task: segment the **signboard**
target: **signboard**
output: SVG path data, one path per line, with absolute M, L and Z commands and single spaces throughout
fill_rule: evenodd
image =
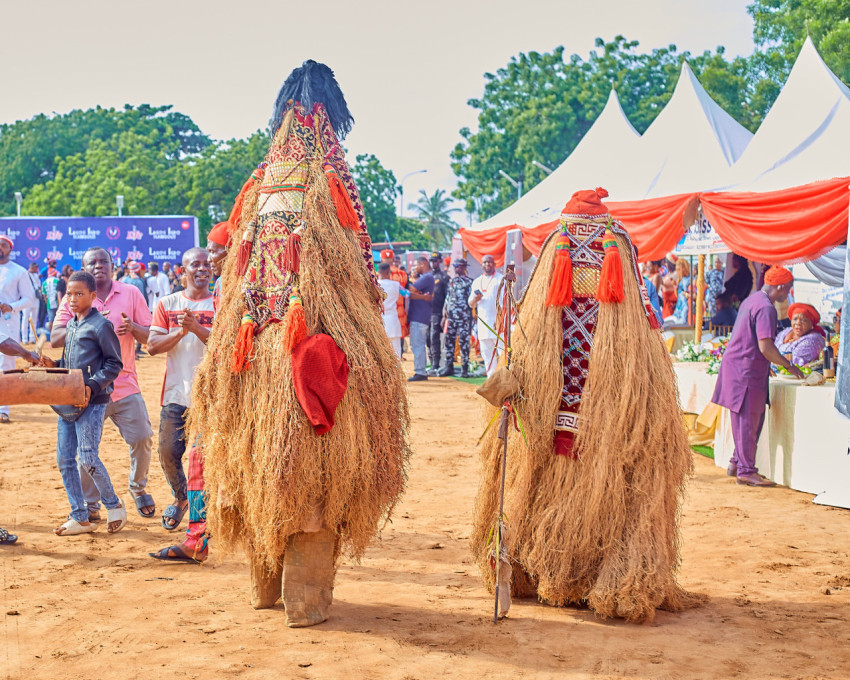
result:
M 41 269 L 48 259 L 55 260 L 59 269 L 68 263 L 76 269 L 80 268 L 83 253 L 90 247 L 99 246 L 107 250 L 115 262 L 122 262 L 129 258 L 145 262 L 179 262 L 184 252 L 198 244 L 198 231 L 197 218 L 190 216 L 128 216 L 124 217 L 28 217 L 0 218 L 0 233 L 9 235 L 15 244 L 11 254 L 11 260 L 24 267 L 35 261 Z
M 725 244 L 700 209 L 695 222 L 687 231 L 674 249 L 675 253 L 681 255 L 697 255 L 729 252 L 729 248 Z

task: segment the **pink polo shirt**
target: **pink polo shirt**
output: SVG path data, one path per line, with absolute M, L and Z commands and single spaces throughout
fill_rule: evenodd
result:
M 153 319 L 142 294 L 136 287 L 113 280 L 110 292 L 105 300 L 96 297 L 93 307 L 102 313 L 108 311 L 107 319 L 115 326 L 121 323 L 122 313 L 126 315 L 131 321 L 144 327 L 149 327 Z M 115 380 L 112 401 L 116 402 L 130 395 L 140 393 L 135 362 L 135 351 L 136 339 L 129 333 L 118 336 L 121 349 L 123 367 L 120 374 Z M 73 315 L 67 302 L 64 298 L 58 309 L 54 323 L 59 326 L 66 326 Z

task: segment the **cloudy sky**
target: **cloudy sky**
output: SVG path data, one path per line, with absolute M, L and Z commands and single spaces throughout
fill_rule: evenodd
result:
M 360 1 L 320 0 L 308 3 L 261 0 L 242 2 L 180 0 L 135 2 L 78 0 L 71 2 L 4 3 L 2 18 L 5 30 L 0 45 L 0 122 L 12 122 L 38 114 L 129 103 L 169 104 L 193 118 L 204 132 L 218 139 L 243 137 L 266 125 L 277 90 L 289 71 L 309 57 L 333 67 L 357 122 L 346 144 L 352 153 L 373 153 L 400 178 L 411 170 L 429 170 L 405 182 L 405 204 L 421 189 L 450 188 L 454 185 L 448 154 L 459 139 L 458 129 L 475 124 L 475 115 L 465 102 L 483 93 L 483 72 L 496 70 L 519 52 L 565 46 L 568 52 L 586 56 L 597 36 L 609 40 L 619 34 L 640 41 L 642 50 L 672 44 L 695 53 L 724 44 L 730 56 L 752 53 L 752 22 L 745 9 L 750 0 L 593 0 L 535 0 L 507 1 L 433 0 L 429 3 L 379 0 Z

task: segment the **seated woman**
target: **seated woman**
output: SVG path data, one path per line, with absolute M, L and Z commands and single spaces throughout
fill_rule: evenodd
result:
M 776 345 L 780 352 L 795 365 L 802 366 L 817 359 L 825 345 L 825 339 L 819 326 L 820 316 L 816 309 L 810 305 L 801 303 L 793 303 L 788 310 L 788 315 L 791 320 L 791 327 L 781 330 L 776 338 Z
M 676 264 L 675 278 L 677 282 L 677 297 L 675 309 L 672 314 L 664 318 L 665 326 L 674 325 L 681 326 L 689 323 L 690 301 L 691 294 L 690 287 L 691 282 L 690 271 L 690 267 L 689 262 L 680 257 Z

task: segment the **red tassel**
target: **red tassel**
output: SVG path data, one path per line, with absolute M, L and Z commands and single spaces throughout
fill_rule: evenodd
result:
M 237 276 L 243 276 L 247 270 L 252 250 L 255 231 L 255 226 L 252 221 L 248 226 L 243 234 L 237 255 Z
M 547 306 L 563 307 L 571 305 L 573 296 L 572 265 L 569 238 L 565 235 L 561 235 L 556 246 L 556 252 L 554 269 L 546 301 Z
M 290 234 L 286 242 L 282 258 L 282 264 L 285 269 L 294 274 L 300 273 L 301 241 L 301 226 Z
M 651 328 L 658 330 L 660 330 L 661 327 L 657 317 L 654 311 L 651 308 L 647 310 L 647 315 Z
M 289 307 L 284 322 L 284 349 L 287 354 L 291 354 L 292 351 L 300 342 L 308 337 L 308 333 L 305 314 L 300 297 L 294 292 L 290 297 Z
M 252 187 L 255 181 L 260 181 L 263 179 L 265 170 L 265 162 L 261 166 L 256 169 L 245 183 L 240 191 L 235 198 L 234 205 L 229 216 L 228 221 L 234 230 L 238 227 L 240 220 L 245 196 Z
M 605 303 L 621 303 L 625 300 L 622 264 L 616 241 L 610 232 L 606 232 L 606 238 L 603 245 L 605 251 L 597 292 L 597 301 Z
M 242 319 L 239 331 L 234 346 L 234 351 L 231 364 L 231 371 L 237 373 L 250 368 L 251 358 L 253 351 L 253 343 L 255 328 L 256 325 L 250 315 L 245 314 Z
M 348 193 L 332 165 L 328 163 L 324 163 L 324 170 L 328 179 L 332 200 L 334 204 L 340 224 L 343 228 L 347 228 L 359 233 L 360 227 L 360 223 Z

